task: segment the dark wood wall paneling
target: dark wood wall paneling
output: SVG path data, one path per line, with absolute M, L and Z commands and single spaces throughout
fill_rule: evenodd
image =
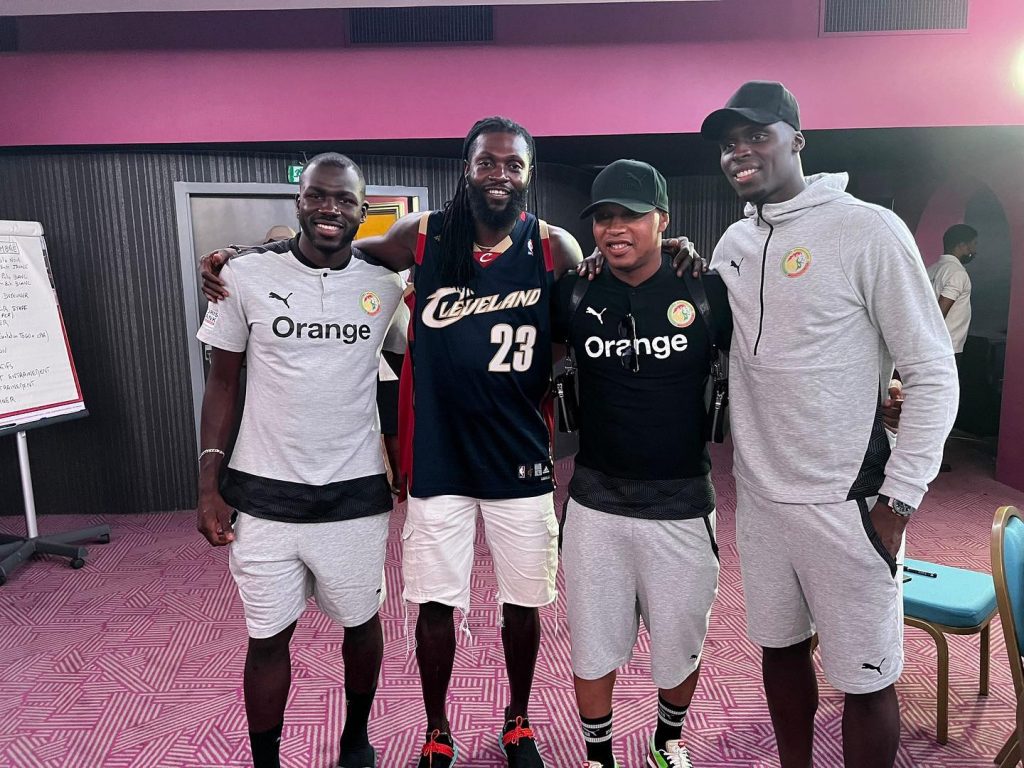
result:
M 39 514 L 76 513 L 134 513 L 186 508 L 194 503 L 196 472 L 192 413 L 173 190 L 174 181 L 281 183 L 287 164 L 301 160 L 289 155 L 180 152 L 23 152 L 0 153 L 0 219 L 42 220 L 67 328 L 90 417 L 29 432 L 29 442 Z M 690 233 L 703 251 L 709 253 L 716 238 L 737 215 L 735 199 L 722 179 L 695 177 L 670 180 L 674 232 Z M 570 230 L 588 252 L 592 244 L 588 224 L 576 218 L 587 202 L 591 174 L 567 166 L 540 166 L 536 198 L 541 215 Z M 434 207 L 450 197 L 461 169 L 458 160 L 356 156 L 372 184 L 427 186 Z M 0 439 L 0 491 L 6 501 L 0 514 L 23 514 L 14 438 Z
M 712 176 L 671 177 L 667 179 L 670 208 L 670 224 L 667 231 L 672 234 L 688 236 L 693 242 L 699 253 L 709 259 L 718 240 L 727 228 L 742 216 L 743 206 L 723 175 L 719 174 Z

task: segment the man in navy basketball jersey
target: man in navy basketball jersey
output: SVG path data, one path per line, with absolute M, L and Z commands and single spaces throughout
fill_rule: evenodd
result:
M 550 304 L 554 280 L 583 258 L 577 241 L 564 230 L 549 226 L 524 210 L 535 158 L 534 140 L 523 127 L 506 118 L 490 117 L 475 124 L 464 142 L 464 169 L 452 201 L 440 211 L 404 216 L 385 235 L 360 241 L 363 251 L 395 270 L 413 268 L 409 348 L 402 383 L 402 471 L 410 497 L 403 535 L 404 598 L 421 606 L 416 627 L 417 653 L 427 719 L 427 736 L 419 761 L 420 768 L 449 768 L 459 756 L 447 719 L 446 700 L 456 650 L 454 608 L 468 612 L 476 514 L 482 514 L 495 568 L 502 615 L 502 639 L 511 693 L 499 742 L 511 767 L 543 767 L 527 713 L 540 637 L 538 608 L 556 600 L 557 526 L 554 510 L 549 424 L 543 409 L 552 362 Z M 228 254 L 220 252 L 204 259 L 203 278 L 211 301 L 224 293 L 213 271 Z

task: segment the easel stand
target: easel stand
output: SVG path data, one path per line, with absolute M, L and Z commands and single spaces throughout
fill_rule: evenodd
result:
M 73 569 L 83 568 L 88 551 L 86 547 L 77 545 L 81 541 L 96 540 L 103 544 L 110 542 L 110 529 L 108 524 L 46 536 L 39 536 L 36 521 L 35 507 L 26 435 L 25 431 L 16 431 L 16 437 L 28 537 L 22 537 L 0 534 L 0 585 L 5 584 L 10 574 L 34 554 L 53 554 L 70 558 L 70 564 Z

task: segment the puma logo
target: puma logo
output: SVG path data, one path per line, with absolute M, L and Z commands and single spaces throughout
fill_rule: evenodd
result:
M 882 666 L 886 659 L 884 656 L 877 666 L 867 663 L 862 663 L 861 670 L 872 670 L 877 671 L 880 676 L 882 676 Z
M 586 313 L 595 316 L 598 320 L 603 327 L 603 314 L 608 308 L 603 308 L 599 312 L 592 307 L 586 307 Z
M 269 295 L 270 298 L 278 300 L 285 304 L 290 310 L 290 306 L 288 300 L 293 293 L 289 293 L 287 297 L 282 297 L 277 294 L 273 292 L 270 292 Z
M 736 269 L 738 276 L 740 275 L 740 268 L 742 263 L 746 257 L 742 258 L 738 264 L 735 260 L 730 260 L 730 266 Z

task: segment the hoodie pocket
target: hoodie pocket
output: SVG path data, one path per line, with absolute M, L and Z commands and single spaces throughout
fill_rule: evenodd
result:
M 874 527 L 870 517 L 870 511 L 866 499 L 859 497 L 856 501 L 860 510 L 862 523 L 864 530 L 871 545 L 880 556 L 889 568 L 891 577 L 895 578 L 897 570 L 897 566 L 896 559 L 891 554 L 885 546 Z

